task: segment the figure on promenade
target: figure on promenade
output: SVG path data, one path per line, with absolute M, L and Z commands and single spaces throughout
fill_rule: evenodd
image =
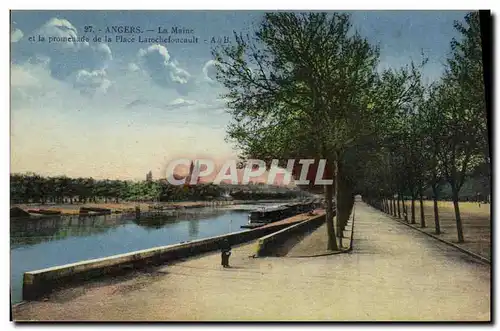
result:
M 221 248 L 221 265 L 225 268 L 229 267 L 229 258 L 231 254 L 231 247 L 227 238 L 222 241 Z

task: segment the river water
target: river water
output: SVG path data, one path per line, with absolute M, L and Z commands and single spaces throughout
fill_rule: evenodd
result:
M 262 207 L 262 205 L 236 205 L 219 208 L 186 209 L 167 216 L 156 217 L 148 221 L 137 221 L 134 216 L 121 215 L 91 216 L 71 216 L 48 218 L 33 220 L 11 220 L 10 240 L 11 246 L 11 286 L 12 304 L 22 301 L 22 278 L 24 272 L 118 254 L 215 236 L 232 232 L 244 231 L 239 227 L 247 223 L 249 210 Z

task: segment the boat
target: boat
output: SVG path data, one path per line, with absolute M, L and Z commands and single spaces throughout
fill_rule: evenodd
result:
M 311 201 L 308 201 L 303 203 L 292 203 L 275 207 L 269 208 L 264 208 L 260 210 L 253 211 L 248 215 L 249 220 L 248 224 L 261 224 L 261 225 L 278 221 L 294 216 L 298 214 L 309 212 L 315 209 L 316 204 Z
M 249 215 L 249 223 L 268 223 L 277 221 L 283 219 L 288 215 L 289 209 L 285 206 L 277 206 L 279 207 L 268 208 L 264 208 L 260 210 L 252 211 Z
M 61 215 L 61 211 L 59 210 L 40 209 L 39 209 L 30 209 L 29 208 L 28 213 L 34 214 L 47 215 Z
M 79 214 L 82 215 L 92 214 L 96 215 L 107 215 L 112 213 L 112 210 L 107 208 L 88 207 L 81 207 L 79 211 Z

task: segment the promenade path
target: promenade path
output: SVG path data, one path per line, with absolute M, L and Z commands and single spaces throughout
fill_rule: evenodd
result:
M 309 258 L 278 257 L 264 258 L 250 258 L 255 251 L 255 242 L 232 248 L 231 269 L 220 268 L 219 253 L 212 253 L 120 279 L 101 281 L 58 292 L 43 301 L 27 303 L 13 309 L 14 320 L 79 320 L 120 321 L 131 320 L 154 321 L 359 321 L 490 321 L 490 266 L 471 259 L 468 255 L 395 221 L 362 202 L 356 202 L 353 249 L 351 253 Z

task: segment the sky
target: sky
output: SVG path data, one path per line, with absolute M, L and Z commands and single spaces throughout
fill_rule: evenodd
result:
M 209 158 L 218 161 L 236 157 L 237 152 L 225 139 L 225 129 L 231 119 L 220 96 L 226 91 L 216 80 L 211 51 L 213 47 L 212 38 L 223 40 L 236 32 L 251 32 L 258 24 L 263 12 L 232 11 L 11 11 L 11 172 L 35 172 L 43 175 L 119 179 L 145 179 L 146 173 L 151 170 L 154 178 L 163 177 L 169 161 L 178 157 Z M 426 81 L 431 82 L 441 75 L 451 39 L 458 35 L 453 27 L 454 20 L 462 20 L 466 12 L 456 11 L 357 11 L 351 13 L 353 26 L 371 42 L 381 47 L 380 68 L 398 68 L 413 60 L 419 62 L 422 50 L 429 59 L 423 73 Z M 134 41 L 116 40 L 117 35 L 133 37 L 129 34 L 108 31 L 114 26 L 125 26 L 146 31 L 140 37 L 158 37 L 158 29 L 188 31 L 184 34 L 162 34 L 163 37 L 188 38 L 197 37 L 199 42 L 186 44 L 172 43 L 139 42 L 137 33 Z M 59 38 L 70 37 L 77 38 L 88 37 L 90 42 L 49 42 L 48 37 Z M 111 40 L 92 41 L 94 36 L 109 36 Z M 46 36 L 42 42 L 38 36 Z

